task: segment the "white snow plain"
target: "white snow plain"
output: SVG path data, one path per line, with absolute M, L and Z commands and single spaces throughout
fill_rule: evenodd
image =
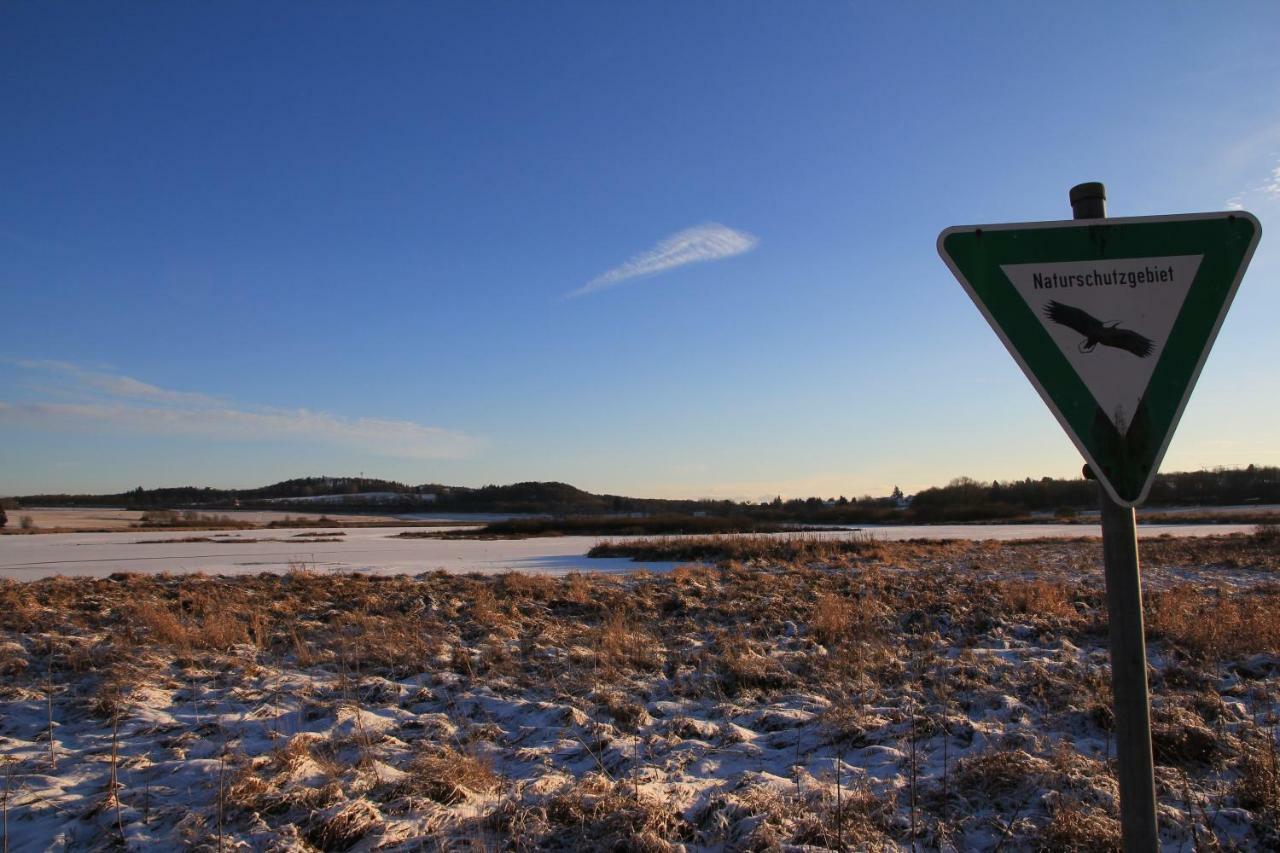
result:
M 10 535 L 0 537 L 0 577 L 22 581 L 55 575 L 104 577 L 116 572 L 202 572 L 221 575 L 284 571 L 299 564 L 318 571 L 412 574 L 433 571 L 496 573 L 512 571 L 555 574 L 590 571 L 621 572 L 643 569 L 669 570 L 675 563 L 635 561 L 623 558 L 587 558 L 587 550 L 604 539 L 629 537 L 569 536 L 506 540 L 396 538 L 401 531 L 423 532 L 421 527 L 389 528 L 372 528 L 157 532 L 153 530 L 101 533 Z M 1099 537 L 1097 525 L 1081 524 L 986 525 L 886 526 L 860 528 L 881 539 L 1014 539 Z M 1252 532 L 1253 525 L 1209 524 L 1201 525 L 1146 525 L 1139 528 L 1141 538 L 1162 535 L 1193 536 Z M 213 542 L 180 542 L 196 536 L 218 540 Z M 296 539 L 341 539 L 334 542 L 290 541 Z M 852 531 L 805 535 L 848 536 Z

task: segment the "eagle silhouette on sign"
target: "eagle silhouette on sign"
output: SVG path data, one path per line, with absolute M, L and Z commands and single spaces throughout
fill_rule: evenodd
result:
M 1154 341 L 1135 331 L 1119 328 L 1119 322 L 1105 323 L 1079 308 L 1052 300 L 1046 305 L 1045 316 L 1052 322 L 1069 328 L 1086 337 L 1079 347 L 1080 352 L 1092 352 L 1098 344 L 1124 350 L 1142 359 L 1151 355 Z

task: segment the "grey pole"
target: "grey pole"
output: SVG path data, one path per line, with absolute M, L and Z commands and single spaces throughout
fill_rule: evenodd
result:
M 1115 730 L 1123 848 L 1127 853 L 1155 853 L 1159 848 L 1154 780 L 1146 658 L 1135 510 L 1116 503 L 1099 483 L 1099 493 L 1109 626 Z M 1074 219 L 1105 219 L 1105 189 L 1102 183 L 1092 182 L 1077 185 L 1069 191 Z

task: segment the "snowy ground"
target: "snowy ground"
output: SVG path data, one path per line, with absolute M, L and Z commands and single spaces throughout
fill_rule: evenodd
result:
M 199 571 L 230 574 L 285 571 L 300 561 L 322 571 L 355 571 L 396 574 L 439 570 L 488 573 L 510 571 L 561 573 L 573 571 L 627 571 L 638 567 L 629 561 L 589 560 L 584 556 L 600 537 L 566 537 L 517 540 L 446 540 L 397 538 L 402 531 L 422 532 L 420 528 L 350 528 L 342 530 L 278 530 L 79 533 L 0 537 L 0 576 L 23 581 L 56 574 L 105 577 L 115 572 Z M 1093 525 L 1022 524 L 1014 525 L 977 525 L 892 526 L 868 528 L 876 538 L 887 540 L 964 538 L 1006 540 L 1100 535 Z M 1252 525 L 1156 525 L 1139 527 L 1142 538 L 1165 535 L 1196 536 L 1252 531 Z M 653 569 L 670 568 L 672 564 L 655 561 L 644 566 Z M 215 540 L 200 542 L 182 542 L 192 538 Z
M 165 848 L 306 850 L 441 849 L 892 849 L 1111 849 L 1117 833 L 1102 597 L 1096 543 L 864 543 L 824 562 L 759 560 L 630 575 L 361 577 L 303 572 L 232 577 L 144 576 L 0 583 L 0 756 L 8 850 Z M 1280 656 L 1280 554 L 1274 541 L 1243 536 L 1216 540 L 1162 540 L 1144 545 L 1162 834 L 1166 849 L 1273 848 L 1280 808 L 1274 728 Z

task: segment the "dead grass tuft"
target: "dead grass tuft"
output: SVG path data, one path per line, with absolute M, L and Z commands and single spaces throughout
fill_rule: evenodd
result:
M 496 592 L 503 597 L 515 600 L 527 599 L 537 601 L 546 601 L 555 596 L 559 585 L 555 578 L 545 575 L 535 575 L 518 572 L 509 572 L 499 576 L 496 585 Z
M 710 797 L 695 817 L 700 833 L 712 849 L 749 850 L 805 849 L 872 850 L 896 848 L 892 836 L 894 821 L 893 804 L 873 791 L 864 782 L 850 785 L 846 782 L 837 796 L 833 786 L 814 787 L 805 797 L 782 793 L 768 784 L 749 783 L 734 791 L 721 791 Z
M 589 849 L 651 853 L 664 853 L 677 849 L 676 842 L 692 839 L 692 828 L 671 805 L 642 794 L 637 796 L 627 785 L 613 782 L 602 774 L 589 774 L 574 787 L 549 799 L 545 805 L 546 822 L 554 828 L 548 838 L 541 839 L 537 846 L 555 849 Z
M 1264 730 L 1259 736 L 1245 743 L 1238 767 L 1239 776 L 1235 784 L 1234 792 L 1241 805 L 1258 813 L 1270 826 L 1273 832 L 1280 828 L 1280 759 L 1274 731 Z
M 1085 804 L 1073 799 L 1065 799 L 1051 808 L 1051 817 L 1048 823 L 1042 830 L 1037 845 L 1038 849 L 1058 851 L 1078 851 L 1082 853 L 1111 853 L 1122 849 L 1119 822 L 1103 809 Z
M 1187 708 L 1173 706 L 1155 709 L 1152 715 L 1151 734 L 1154 759 L 1156 763 L 1181 767 L 1209 764 L 1220 754 L 1221 748 L 1218 735 L 1205 725 L 1201 717 Z
M 824 593 L 815 601 L 810 626 L 815 640 L 827 646 L 832 646 L 847 635 L 854 620 L 854 606 L 846 597 L 830 593 Z
M 595 644 L 600 662 L 607 666 L 653 671 L 660 670 L 665 662 L 662 645 L 649 633 L 629 620 L 622 611 L 615 611 L 608 616 L 596 631 Z
M 1192 658 L 1204 661 L 1213 661 L 1244 657 L 1260 653 L 1280 653 L 1280 592 L 1273 589 L 1261 591 L 1204 590 L 1191 585 L 1183 585 L 1149 595 L 1146 624 L 1151 633 L 1167 641 Z
M 346 851 L 353 847 L 369 834 L 383 825 L 383 817 L 375 805 L 367 800 L 362 798 L 346 802 L 340 802 L 313 814 L 307 823 L 306 840 L 324 851 Z
M 993 749 L 980 754 L 963 758 L 957 763 L 953 789 L 960 792 L 967 798 L 977 795 L 982 799 L 998 804 L 1001 808 L 1010 809 L 1019 807 L 1032 791 L 1045 789 L 1047 777 L 1051 771 L 1049 762 L 1018 749 Z
M 776 690 L 793 686 L 796 682 L 795 677 L 777 660 L 758 649 L 755 644 L 740 637 L 731 637 L 722 640 L 718 645 L 722 652 L 718 655 L 719 668 L 725 692 L 730 695 L 738 695 L 750 690 Z
M 1000 588 L 1007 610 L 1015 614 L 1032 616 L 1042 618 L 1054 618 L 1073 621 L 1079 618 L 1079 613 L 1074 603 L 1072 588 L 1063 582 L 1045 580 L 1019 581 L 1002 582 Z
M 408 776 L 401 784 L 401 790 L 406 794 L 425 797 L 449 806 L 466 800 L 477 794 L 489 794 L 499 789 L 502 780 L 492 769 L 489 764 L 473 755 L 461 752 L 449 746 L 430 746 L 413 760 L 408 769 Z

